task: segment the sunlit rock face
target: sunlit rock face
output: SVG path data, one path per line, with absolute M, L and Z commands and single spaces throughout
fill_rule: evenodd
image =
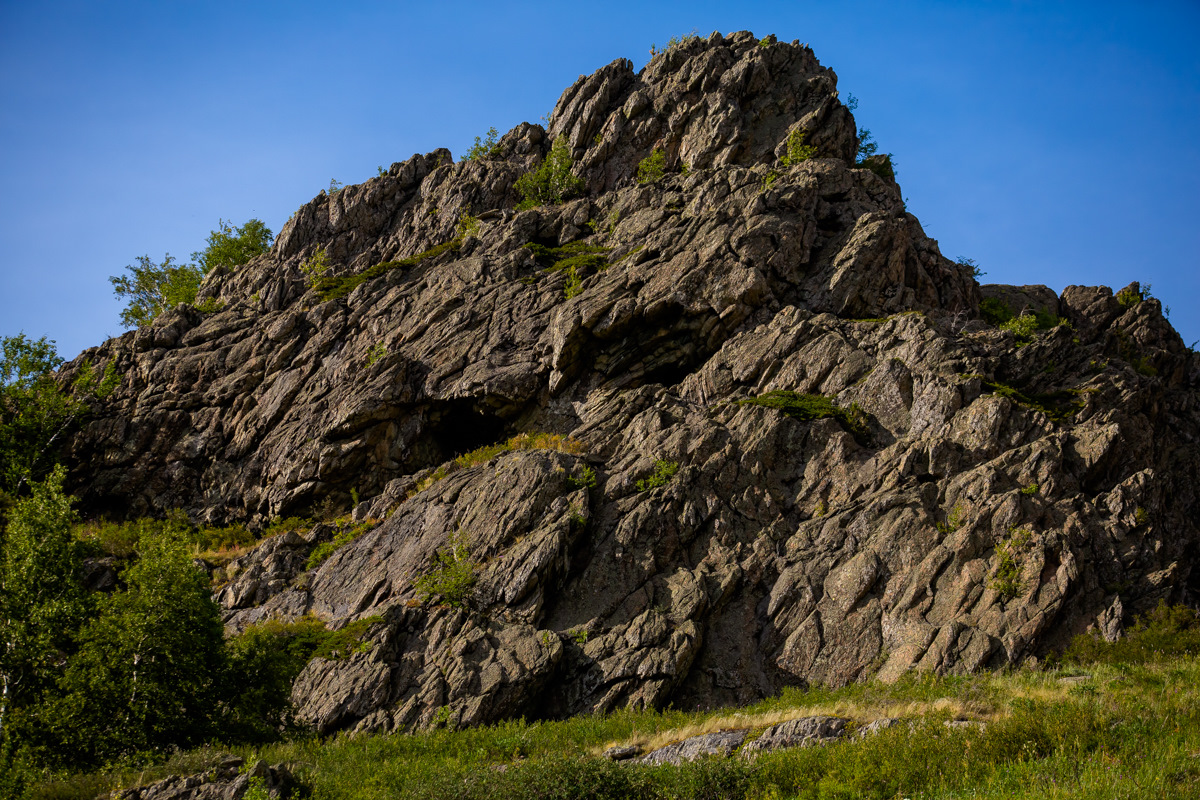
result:
M 182 507 L 198 522 L 263 524 L 272 517 L 351 508 L 370 528 L 311 571 L 308 558 L 328 529 L 268 541 L 233 566 L 218 593 L 232 631 L 266 618 L 314 614 L 333 626 L 377 616 L 365 647 L 341 660 L 315 659 L 293 688 L 301 716 L 320 730 L 398 730 L 648 706 L 740 704 L 804 682 L 842 684 L 873 674 L 995 668 L 1040 655 L 1089 627 L 1110 636 L 1161 599 L 1196 603 L 1200 457 L 1199 361 L 1135 284 L 1117 296 L 1105 287 L 982 287 L 923 233 L 888 169 L 858 167 L 854 116 L 838 99 L 835 76 L 807 47 L 741 34 L 683 41 L 636 73 L 620 59 L 566 89 L 545 129 L 525 123 L 506 134 L 485 158 L 454 163 L 446 150 L 415 156 L 366 183 L 315 197 L 286 223 L 271 251 L 237 270 L 212 273 L 199 294 L 221 306 L 214 314 L 183 306 L 76 359 L 61 374 L 68 381 L 83 362 L 114 363 L 123 380 L 115 395 L 73 435 L 65 451 L 84 510 L 136 517 Z M 581 188 L 564 203 L 519 210 L 517 182 L 564 136 Z M 460 597 L 424 600 L 414 585 L 454 536 L 467 543 L 477 582 Z M 454 456 L 533 431 L 568 437 L 571 447 L 516 449 L 461 467 Z M 1037 314 L 1038 328 L 994 325 L 996 308 Z M 302 269 L 322 247 L 330 268 L 316 289 Z M 638 183 L 638 166 L 661 150 L 663 177 Z M 812 157 L 790 157 L 801 142 Z

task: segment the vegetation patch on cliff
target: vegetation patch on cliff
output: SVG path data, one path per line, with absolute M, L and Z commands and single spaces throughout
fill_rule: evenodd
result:
M 835 404 L 827 397 L 817 394 L 803 394 L 786 390 L 774 390 L 759 396 L 739 401 L 739 405 L 753 405 L 776 409 L 797 420 L 812 420 L 824 418 L 833 418 L 857 439 L 865 439 L 869 433 L 867 413 L 855 402 L 844 408 Z
M 429 259 L 435 258 L 447 252 L 457 252 L 462 243 L 462 236 L 455 238 L 408 258 L 379 263 L 359 273 L 346 276 L 331 276 L 323 275 L 316 278 L 312 285 L 323 301 L 331 300 L 347 296 L 361 284 L 382 276 L 393 270 L 411 268 Z
M 1000 382 L 982 381 L 983 388 L 997 396 L 1004 397 L 1021 406 L 1043 413 L 1056 422 L 1068 421 L 1084 407 L 1084 401 L 1079 398 L 1080 392 L 1071 390 L 1064 390 L 1047 393 L 1024 393 L 1013 387 Z

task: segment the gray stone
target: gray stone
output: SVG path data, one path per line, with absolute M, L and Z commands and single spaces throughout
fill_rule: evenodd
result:
M 635 757 L 641 754 L 642 750 L 639 746 L 614 746 L 609 748 L 603 753 L 603 757 L 612 761 L 624 761 Z
M 858 738 L 864 738 L 875 734 L 900 724 L 899 718 L 880 718 L 864 725 L 858 728 L 856 734 Z
M 728 756 L 742 744 L 746 737 L 746 731 L 736 730 L 729 730 L 691 737 L 680 742 L 657 749 L 638 759 L 638 763 L 649 765 L 664 764 L 672 764 L 677 765 L 709 756 Z
M 846 720 L 838 717 L 815 716 L 790 720 L 767 728 L 759 737 L 748 743 L 741 751 L 745 756 L 787 748 L 812 746 L 824 744 L 838 740 L 844 735 Z
M 243 769 L 243 761 L 239 758 L 230 758 L 222 761 L 220 765 L 204 773 L 186 776 L 175 776 L 144 786 L 118 791 L 106 796 L 111 800 L 241 800 L 255 781 L 272 798 L 288 797 L 296 784 L 286 765 L 280 764 L 269 767 L 265 761 L 258 760 L 248 769 Z

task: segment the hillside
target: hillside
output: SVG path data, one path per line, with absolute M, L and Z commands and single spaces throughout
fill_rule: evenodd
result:
M 705 708 L 754 702 L 795 684 L 842 686 L 872 675 L 891 681 L 912 670 L 958 673 L 1034 662 L 1089 628 L 1111 638 L 1160 602 L 1199 603 L 1200 362 L 1135 282 L 1124 289 L 978 286 L 970 266 L 947 260 L 906 208 L 888 156 L 858 161 L 858 131 L 830 70 L 805 46 L 742 33 L 681 41 L 637 72 L 622 58 L 565 90 L 545 128 L 524 123 L 462 162 L 443 149 L 393 164 L 385 175 L 313 199 L 286 223 L 270 252 L 233 271 L 214 271 L 199 292 L 215 313 L 184 306 L 80 356 L 60 373 L 67 383 L 85 363 L 115 366 L 122 383 L 66 445 L 71 487 L 87 513 L 133 518 L 183 508 L 194 521 L 264 526 L 276 516 L 346 512 L 361 524 L 351 539 L 328 525 L 272 538 L 214 576 L 228 631 L 311 613 L 333 627 L 367 620 L 369 646 L 345 659 L 314 659 L 293 686 L 300 717 L 318 731 L 399 731 L 567 716 L 627 708 Z M 533 204 L 517 181 L 541 164 L 547 167 Z M 337 539 L 339 548 L 309 571 L 311 552 Z

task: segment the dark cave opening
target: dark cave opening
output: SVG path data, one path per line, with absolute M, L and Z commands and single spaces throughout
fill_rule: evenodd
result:
M 505 420 L 491 411 L 479 408 L 477 402 L 470 400 L 454 400 L 439 405 L 430 410 L 431 425 L 428 430 L 429 439 L 433 447 L 435 462 L 425 466 L 433 466 L 454 457 L 502 440 L 509 434 L 509 427 Z

